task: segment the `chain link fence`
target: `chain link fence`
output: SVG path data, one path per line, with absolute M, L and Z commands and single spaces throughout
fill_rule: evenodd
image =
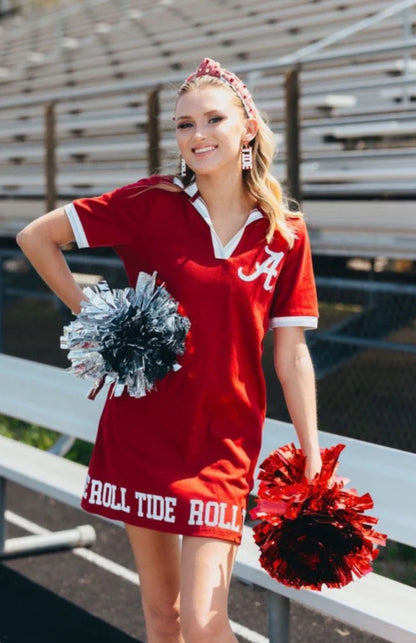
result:
M 320 274 L 318 265 L 317 280 L 320 308 L 319 331 L 308 331 L 307 337 L 316 372 L 318 396 L 319 424 L 322 430 L 409 451 L 416 451 L 416 433 L 414 422 L 416 415 L 416 286 L 399 280 L 372 279 L 372 273 L 354 278 L 329 277 Z M 0 281 L 1 350 L 12 355 L 60 366 L 68 366 L 66 353 L 58 348 L 62 328 L 71 318 L 69 311 L 50 293 L 18 251 L 0 251 L 1 272 Z M 113 288 L 126 286 L 126 280 L 119 259 L 96 251 L 92 254 L 68 253 L 68 259 L 81 286 L 91 285 L 104 277 Z M 265 339 L 264 366 L 268 395 L 268 415 L 277 419 L 289 420 L 282 393 L 273 369 L 273 338 L 270 332 Z
M 395 283 L 371 282 L 319 278 L 319 295 L 322 318 L 320 333 L 309 342 L 317 373 L 321 428 L 365 440 L 411 451 L 416 450 L 416 432 L 413 424 L 416 414 L 416 286 Z
M 414 423 L 416 416 L 416 286 L 400 283 L 324 277 L 318 275 L 317 280 L 320 311 L 319 330 L 307 333 L 308 342 L 315 368 L 317 381 L 319 425 L 322 430 L 409 451 L 416 451 L 416 433 Z M 267 356 L 269 345 L 264 359 L 268 385 L 269 415 L 284 420 L 289 420 L 280 391 L 276 397 L 270 382 L 270 360 Z

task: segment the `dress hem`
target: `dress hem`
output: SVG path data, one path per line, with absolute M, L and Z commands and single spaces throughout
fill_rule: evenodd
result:
M 119 515 L 120 512 L 116 512 L 109 510 L 100 510 L 94 507 L 94 511 L 88 504 L 81 503 L 81 508 L 87 513 L 99 516 L 105 519 L 117 522 L 161 532 L 175 534 L 183 536 L 200 537 L 211 538 L 229 542 L 236 545 L 240 545 L 242 538 L 242 532 L 232 534 L 225 530 L 194 526 L 193 528 L 187 525 L 185 530 L 174 523 L 169 523 L 162 521 L 151 521 L 147 519 L 141 520 L 136 516 L 137 520 L 132 520 L 130 515 L 126 515 L 126 520 Z

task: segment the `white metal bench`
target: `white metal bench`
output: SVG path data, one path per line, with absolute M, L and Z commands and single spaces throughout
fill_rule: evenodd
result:
M 238 553 L 234 575 L 240 579 L 268 590 L 270 605 L 270 641 L 284 643 L 289 641 L 289 605 L 292 600 L 390 641 L 409 643 L 416 641 L 416 589 L 373 573 L 341 589 L 326 589 L 321 592 L 292 590 L 274 581 L 258 564 L 259 551 L 253 541 L 251 527 L 246 525 L 243 541 Z M 94 442 L 97 423 L 104 397 L 93 402 L 86 399 L 87 384 L 69 375 L 65 370 L 0 354 L 0 413 L 35 423 L 90 442 Z M 416 490 L 416 454 L 409 453 L 336 435 L 320 432 L 321 446 L 329 446 L 341 442 L 347 445 L 342 455 L 339 473 L 349 478 L 360 493 L 370 492 L 375 502 L 374 514 L 379 517 L 378 530 L 388 533 L 390 539 L 416 547 L 416 514 L 409 506 L 409 499 L 414 498 Z M 2 516 L 5 506 L 5 487 L 8 479 L 78 508 L 87 469 L 83 466 L 0 435 L 0 507 Z M 40 538 L 36 536 L 5 541 L 4 554 L 75 545 L 93 540 L 91 528 L 84 527 Z M 269 419 L 265 423 L 264 440 L 259 462 L 277 447 L 294 440 L 295 434 L 292 425 Z

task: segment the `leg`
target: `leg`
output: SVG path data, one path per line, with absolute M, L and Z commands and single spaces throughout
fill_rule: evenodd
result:
M 230 627 L 229 623 L 227 606 L 230 580 L 237 547 L 231 543 L 211 538 L 184 537 L 182 552 L 181 605 L 181 628 L 186 643 L 235 643 L 237 640 Z
M 174 534 L 164 533 L 143 528 L 126 525 L 126 530 L 133 552 L 140 580 L 141 596 L 146 625 L 147 639 L 148 643 L 184 643 L 180 633 L 179 614 L 180 568 L 180 548 L 179 537 Z

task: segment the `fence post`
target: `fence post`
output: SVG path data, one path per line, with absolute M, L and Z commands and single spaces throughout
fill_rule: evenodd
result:
M 300 204 L 302 199 L 300 180 L 300 143 L 299 120 L 299 72 L 297 66 L 287 71 L 285 75 L 286 137 L 286 172 L 287 192 L 290 197 L 294 199 Z
M 44 119 L 45 130 L 44 134 L 45 152 L 45 179 L 46 201 L 45 205 L 47 212 L 56 208 L 56 176 L 57 172 L 56 163 L 56 129 L 55 102 L 51 102 L 46 105 Z
M 148 146 L 148 168 L 149 174 L 156 174 L 160 173 L 161 166 L 160 151 L 160 111 L 159 94 L 160 88 L 156 88 L 148 92 L 147 107 L 147 124 Z
M 269 624 L 269 639 L 270 643 L 289 643 L 290 639 L 290 625 L 289 621 L 290 609 L 290 602 L 288 598 L 269 591 L 268 596 Z

